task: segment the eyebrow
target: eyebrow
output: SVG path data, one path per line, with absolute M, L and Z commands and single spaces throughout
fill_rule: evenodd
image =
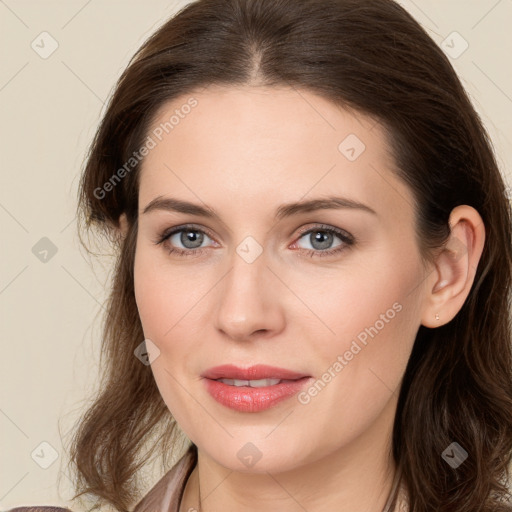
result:
M 324 209 L 347 209 L 358 210 L 378 216 L 378 213 L 369 206 L 349 198 L 334 196 L 330 196 L 326 198 L 321 198 L 284 204 L 278 207 L 275 212 L 274 218 L 278 220 L 298 214 Z M 177 212 L 210 218 L 220 220 L 219 216 L 212 208 L 170 197 L 165 197 L 159 196 L 152 200 L 143 210 L 143 214 L 158 210 Z

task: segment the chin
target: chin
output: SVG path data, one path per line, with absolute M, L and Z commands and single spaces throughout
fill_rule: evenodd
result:
M 263 437 L 268 435 L 268 428 L 263 436 L 253 437 L 251 442 L 251 436 L 244 436 L 238 440 L 234 438 L 226 442 L 211 443 L 211 439 L 204 444 L 196 443 L 200 450 L 206 452 L 208 456 L 227 469 L 238 472 L 259 474 L 284 472 L 295 469 L 305 463 L 303 444 L 297 442 L 296 437 L 290 436 L 294 441 L 288 445 L 283 445 L 280 439 L 270 440 Z

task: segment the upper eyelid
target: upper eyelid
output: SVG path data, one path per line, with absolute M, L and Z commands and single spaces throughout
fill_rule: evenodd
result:
M 207 235 L 210 239 L 216 239 L 207 228 L 201 227 L 191 224 L 186 225 L 182 225 L 174 227 L 164 231 L 162 236 L 167 238 L 179 232 L 188 230 L 191 231 L 198 231 Z
M 310 232 L 315 230 L 332 232 L 340 236 L 344 236 L 348 238 L 353 239 L 353 235 L 347 231 L 341 228 L 334 227 L 326 224 L 320 223 L 315 225 L 301 229 L 298 235 L 300 237 Z

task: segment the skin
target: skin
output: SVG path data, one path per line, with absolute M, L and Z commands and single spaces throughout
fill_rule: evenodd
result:
M 143 163 L 139 191 L 139 222 L 135 263 L 135 294 L 144 333 L 161 352 L 150 366 L 163 399 L 184 433 L 199 447 L 198 463 L 188 481 L 180 511 L 198 508 L 198 483 L 200 479 L 203 511 L 381 511 L 391 488 L 395 467 L 390 454 L 392 428 L 400 385 L 419 325 L 434 328 L 450 321 L 460 310 L 470 290 L 486 236 L 479 212 L 467 205 L 456 207 L 450 216 L 451 240 L 432 266 L 424 268 L 415 239 L 412 195 L 407 186 L 395 177 L 382 126 L 365 116 L 347 111 L 310 92 L 284 88 L 214 86 L 195 92 L 198 105 L 148 153 Z M 295 396 L 268 410 L 256 413 L 234 411 L 216 402 L 207 392 L 200 374 L 210 367 L 229 362 L 242 367 L 263 363 L 295 370 L 319 379 L 350 347 L 353 340 L 395 305 L 402 307 L 323 389 L 305 405 Z M 345 196 L 370 206 L 376 215 L 361 210 L 327 209 L 301 213 L 276 222 L 272 215 L 280 204 L 331 195 Z M 176 234 L 166 246 L 153 243 L 164 229 L 187 223 L 211 232 L 203 238 L 202 253 L 192 256 L 169 254 L 169 246 L 189 251 Z M 158 196 L 170 196 L 213 208 L 221 220 L 162 210 L 143 213 L 146 206 Z M 339 253 L 324 257 L 317 254 L 343 244 L 336 234 L 325 250 L 314 240 L 314 233 L 302 235 L 299 229 L 314 228 L 321 224 L 348 231 L 357 241 Z M 355 134 L 367 147 L 355 161 L 349 161 L 337 147 L 350 134 Z M 264 251 L 250 264 L 235 251 L 247 236 L 253 237 Z M 151 129 L 166 121 L 191 95 L 186 95 L 163 105 Z M 236 455 L 249 442 L 257 446 L 262 458 L 249 468 Z M 120 220 L 120 230 L 126 234 L 127 224 L 124 215 Z

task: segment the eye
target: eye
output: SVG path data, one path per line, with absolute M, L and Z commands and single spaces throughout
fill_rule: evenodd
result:
M 347 232 L 331 226 L 319 225 L 305 231 L 303 230 L 299 239 L 293 244 L 292 249 L 296 246 L 306 252 L 307 256 L 331 256 L 347 249 L 355 243 L 354 237 Z M 165 230 L 154 243 L 158 245 L 163 245 L 167 250 L 168 254 L 176 254 L 179 256 L 189 256 L 198 255 L 204 251 L 208 245 L 202 245 L 209 240 L 213 242 L 213 238 L 204 230 L 191 225 L 184 225 Z M 303 246 L 298 242 L 303 239 L 311 245 L 312 249 Z M 333 247 L 332 245 L 336 238 L 341 241 Z
M 211 240 L 210 236 L 203 230 L 192 226 L 180 226 L 163 232 L 155 242 L 156 245 L 163 244 L 167 249 L 169 254 L 175 253 L 181 256 L 188 256 L 195 255 L 202 252 L 204 247 L 202 247 L 203 243 L 209 239 Z
M 317 256 L 329 256 L 340 252 L 347 249 L 354 244 L 355 241 L 353 236 L 346 232 L 330 226 L 320 225 L 303 232 L 298 240 L 294 245 L 299 245 L 299 248 L 305 249 L 308 255 L 312 257 Z M 303 239 L 308 243 L 309 243 L 312 248 L 300 246 L 299 241 Z M 342 241 L 336 245 L 332 245 L 336 238 Z

